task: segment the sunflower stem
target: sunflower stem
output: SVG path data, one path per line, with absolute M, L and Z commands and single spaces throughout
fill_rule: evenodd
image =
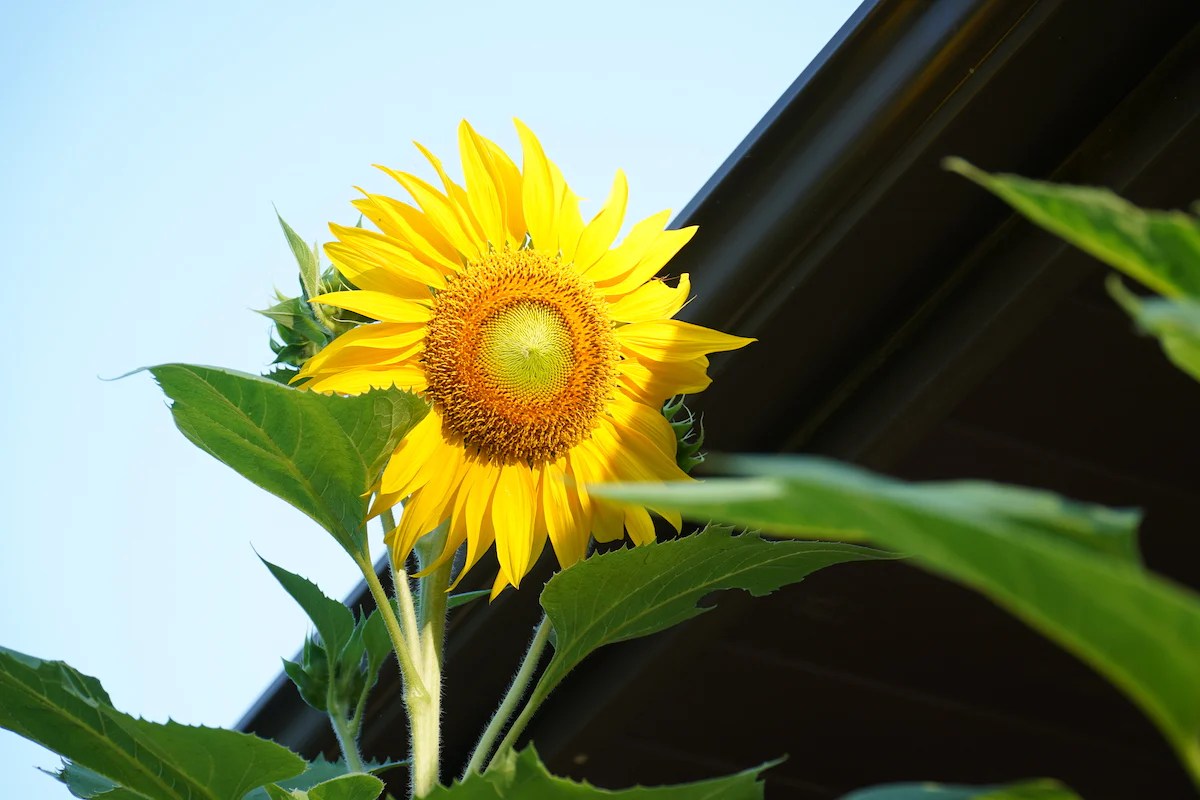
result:
M 358 733 L 356 726 L 346 718 L 346 709 L 333 701 L 331 688 L 329 692 L 330 703 L 328 713 L 331 723 L 348 769 L 352 772 L 366 772 L 365 767 L 358 749 L 357 741 Z
M 477 744 L 469 762 L 459 780 L 464 781 L 472 774 L 482 770 L 497 738 L 507 724 L 518 704 L 521 700 L 537 667 L 549 637 L 550 626 L 544 614 L 535 630 L 526 654 L 507 692 Z
M 412 794 L 417 798 L 426 796 L 440 780 L 440 740 L 441 678 L 444 636 L 447 610 L 447 590 L 452 565 L 448 562 L 419 578 L 417 620 L 420 632 L 420 648 L 418 664 L 428 695 L 413 707 L 410 719 L 412 726 Z M 445 546 L 449 528 L 448 521 L 418 540 L 415 549 L 421 571 L 429 568 Z
M 392 573 L 394 591 L 400 612 L 400 620 L 406 640 L 412 643 L 410 652 L 414 661 L 420 650 L 418 628 L 413 597 L 407 574 L 403 564 L 397 564 L 394 557 L 390 557 L 390 562 Z M 381 514 L 381 522 L 384 528 L 385 537 L 395 529 L 396 525 L 392 511 L 388 509 Z
M 396 616 L 395 609 L 383 588 L 368 557 L 355 558 L 358 564 L 378 609 L 382 615 L 400 666 L 401 673 L 409 692 L 419 696 L 429 694 L 423 684 L 416 664 L 411 654 L 416 648 L 416 642 L 412 642 L 411 647 L 402 630 Z

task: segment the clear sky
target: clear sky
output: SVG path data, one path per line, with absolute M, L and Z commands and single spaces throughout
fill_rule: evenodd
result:
M 345 596 L 359 578 L 355 567 L 315 524 L 197 450 L 176 431 L 160 392 L 147 375 L 101 382 L 140 366 L 180 360 L 258 372 L 269 362 L 268 321 L 250 311 L 268 305 L 273 286 L 295 292 L 295 265 L 274 219 L 272 203 L 305 238 L 328 240 L 327 221 L 354 223 L 353 186 L 392 191 L 373 163 L 425 173 L 414 138 L 454 163 L 455 126 L 462 117 L 515 154 L 514 115 L 529 123 L 593 214 L 620 166 L 629 174 L 631 220 L 686 203 L 854 10 L 855 0 L 702 2 L 477 2 L 250 3 L 94 2 L 8 3 L 0 29 L 0 224 L 4 247 L 6 372 L 0 428 L 4 473 L 0 486 L 0 645 L 70 664 L 102 680 L 120 709 L 152 719 L 231 726 L 270 683 L 307 631 L 305 619 L 254 556 L 251 544 L 268 559 L 316 580 L 333 596 Z M 68 797 L 66 790 L 33 768 L 58 766 L 56 757 L 0 729 L 0 795 L 25 800 Z

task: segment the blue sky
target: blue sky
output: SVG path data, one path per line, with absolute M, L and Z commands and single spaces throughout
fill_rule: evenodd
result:
M 102 382 L 140 366 L 182 360 L 258 372 L 269 362 L 268 322 L 250 311 L 268 304 L 273 287 L 295 290 L 294 263 L 275 221 L 272 203 L 305 238 L 327 240 L 327 221 L 354 222 L 353 186 L 393 191 L 373 162 L 425 173 L 413 138 L 454 162 L 455 125 L 464 117 L 511 152 L 517 151 L 512 116 L 528 122 L 593 214 L 619 166 L 630 176 L 630 220 L 686 203 L 854 10 L 857 2 L 610 2 L 600 4 L 300 3 L 22 3 L 7 9 L 0 33 L 0 224 L 5 250 L 7 366 L 0 440 L 6 463 L 0 487 L 0 645 L 45 658 L 62 659 L 102 680 L 120 709 L 156 720 L 231 726 L 271 681 L 307 631 L 304 617 L 262 567 L 251 548 L 343 597 L 358 580 L 357 570 L 313 522 L 242 480 L 186 441 L 174 428 L 162 396 L 147 375 Z M 56 757 L 0 729 L 0 794 L 32 800 L 69 796 L 33 766 L 56 767 Z

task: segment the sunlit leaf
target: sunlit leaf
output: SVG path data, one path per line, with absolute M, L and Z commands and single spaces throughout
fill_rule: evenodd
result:
M 585 656 L 604 645 L 649 635 L 697 616 L 706 610 L 696 604 L 711 592 L 724 589 L 743 589 L 756 596 L 768 594 L 783 586 L 798 582 L 819 569 L 843 562 L 891 558 L 889 554 L 847 544 L 815 542 L 768 542 L 752 534 L 734 536 L 729 529 L 711 527 L 695 535 L 594 556 L 554 575 L 544 588 L 540 601 L 553 628 L 554 654 L 534 690 L 534 703 L 547 695 Z
M 284 499 L 322 525 L 356 559 L 369 558 L 365 536 L 366 494 L 397 443 L 428 410 L 423 400 L 410 393 L 394 389 L 376 390 L 354 397 L 328 396 L 290 388 L 261 377 L 215 368 L 181 364 L 169 364 L 148 368 L 173 402 L 171 408 L 177 426 L 192 442 L 259 486 Z
M 431 800 L 584 800 L 609 798 L 613 800 L 762 800 L 763 785 L 759 778 L 760 773 L 777 763 L 773 762 L 726 777 L 670 786 L 650 787 L 635 787 L 618 790 L 607 790 L 551 775 L 542 763 L 532 746 L 518 753 L 510 754 L 498 765 L 484 774 L 473 774 L 463 782 L 457 782 L 449 787 L 436 787 L 427 797 Z
M 1134 320 L 1142 330 L 1158 338 L 1164 352 L 1175 365 L 1195 379 L 1200 381 L 1200 302 L 1188 299 L 1145 299 L 1139 297 L 1124 287 L 1118 278 L 1112 276 L 1106 285 L 1110 294 Z
M 66 771 L 66 778 L 86 775 L 94 789 L 99 775 L 117 787 L 99 796 L 114 800 L 141 796 L 153 800 L 241 800 L 250 789 L 298 774 L 304 767 L 303 759 L 278 744 L 236 731 L 144 721 L 114 710 L 99 682 L 61 662 L 48 662 L 0 647 L 0 726 L 57 752 L 89 773 Z
M 884 547 L 916 556 L 924 567 L 975 588 L 1087 662 L 1133 699 L 1165 733 L 1194 777 L 1200 778 L 1200 596 L 1144 570 L 1129 551 L 1139 515 L 1064 500 L 1045 492 L 967 482 L 908 484 L 824 460 L 806 457 L 747 457 L 723 461 L 729 469 L 751 477 L 690 484 L 590 486 L 599 496 L 677 509 L 691 519 L 714 519 L 737 525 L 764 525 L 763 520 L 787 520 L 777 526 L 764 526 L 771 533 L 804 535 L 806 531 L 841 532 L 854 539 L 866 538 Z
M 321 755 L 316 760 L 310 763 L 304 773 L 295 777 L 279 781 L 271 786 L 262 786 L 247 794 L 244 800 L 274 800 L 269 790 L 284 791 L 287 800 L 294 800 L 290 790 L 307 791 L 318 785 L 351 773 L 344 760 L 328 761 Z M 406 762 L 380 762 L 368 761 L 365 765 L 366 770 L 375 775 L 396 767 L 405 765 Z
M 1200 220 L 1178 211 L 1147 211 L 1134 206 L 1106 189 L 1066 185 L 1033 180 L 1006 174 L 989 174 L 960 159 L 952 158 L 944 162 L 946 168 L 959 173 L 992 192 L 1036 224 L 1057 235 L 1157 292 L 1167 296 L 1200 298 Z

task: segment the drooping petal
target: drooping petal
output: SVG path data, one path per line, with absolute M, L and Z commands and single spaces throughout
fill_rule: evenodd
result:
M 561 567 L 565 569 L 585 557 L 589 532 L 581 526 L 581 513 L 577 494 L 568 491 L 565 481 L 566 477 L 560 462 L 548 462 L 543 466 L 540 484 L 541 502 L 541 513 L 547 533 Z
M 624 511 L 624 525 L 628 532 L 630 538 L 636 546 L 654 542 L 656 538 L 653 522 L 644 507 L 638 506 L 625 506 Z
M 446 446 L 442 434 L 442 419 L 434 407 L 400 442 L 384 469 L 381 477 L 379 493 L 383 495 L 394 495 L 401 499 L 427 483 L 432 476 L 428 467 L 435 453 L 439 453 Z M 369 514 L 373 516 L 389 506 L 379 507 L 377 502 Z
M 531 470 L 527 465 L 519 463 L 503 465 L 500 470 L 491 504 L 493 525 L 498 532 L 504 532 L 498 541 L 497 554 L 501 570 L 512 586 L 518 586 L 530 567 L 530 552 L 533 534 L 533 502 L 534 488 Z

